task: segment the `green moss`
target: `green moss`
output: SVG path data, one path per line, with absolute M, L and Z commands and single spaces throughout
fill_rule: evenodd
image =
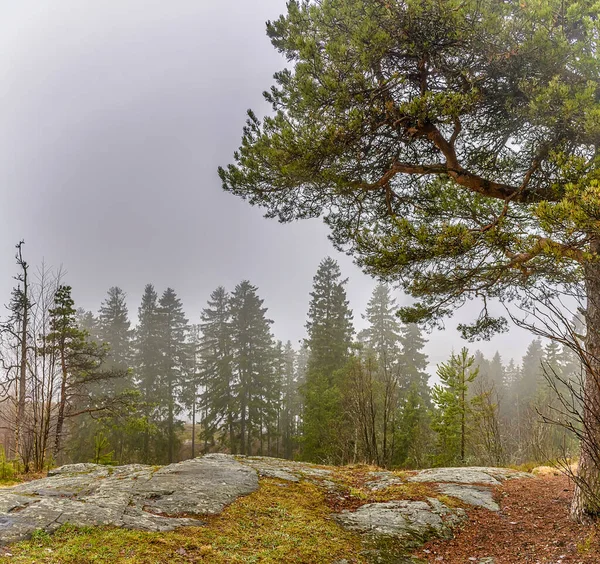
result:
M 369 536 L 365 542 L 367 547 L 366 554 L 371 557 L 371 560 L 380 564 L 419 564 L 424 562 L 410 555 L 414 547 L 421 544 L 421 541 L 403 539 L 390 535 Z M 428 541 L 429 536 L 425 535 Z
M 409 482 L 405 484 L 394 485 L 387 488 L 370 492 L 370 498 L 375 502 L 384 502 L 396 500 L 402 500 L 421 501 L 431 497 L 440 499 L 440 495 L 437 491 L 427 484 L 414 482 Z
M 442 494 L 437 494 L 435 497 L 442 503 L 447 506 L 451 508 L 461 508 L 465 509 L 470 506 L 459 499 L 454 497 Z
M 585 539 L 577 544 L 577 553 L 581 555 L 586 555 L 592 552 L 596 553 L 600 547 L 600 540 L 598 532 L 598 529 L 595 528 L 587 535 Z
M 44 533 L 35 534 L 30 540 L 11 546 L 12 562 L 24 564 L 36 563 L 59 564 L 111 563 L 115 562 L 147 564 L 162 562 L 174 563 L 195 561 L 218 564 L 242 564 L 258 562 L 266 564 L 287 563 L 326 563 L 344 559 L 357 564 L 365 562 L 362 543 L 359 535 L 344 530 L 332 520 L 321 489 L 307 482 L 290 484 L 268 479 L 262 481 L 258 491 L 233 503 L 219 516 L 208 518 L 206 527 L 187 528 L 165 533 L 152 533 L 113 528 L 79 528 L 64 526 L 51 536 Z

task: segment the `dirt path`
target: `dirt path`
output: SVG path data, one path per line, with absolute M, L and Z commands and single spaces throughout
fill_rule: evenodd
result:
M 497 513 L 481 509 L 470 512 L 470 519 L 451 541 L 432 541 L 414 554 L 430 563 L 461 564 L 477 563 L 487 557 L 493 557 L 493 564 L 600 564 L 600 526 L 588 527 L 575 524 L 567 516 L 573 487 L 565 476 L 548 476 L 531 480 L 510 480 L 497 488 L 496 497 L 501 506 L 501 511 Z

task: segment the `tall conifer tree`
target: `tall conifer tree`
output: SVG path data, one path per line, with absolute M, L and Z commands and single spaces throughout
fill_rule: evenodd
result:
M 97 332 L 99 340 L 109 345 L 108 361 L 116 368 L 126 370 L 130 367 L 132 360 L 132 333 L 130 329 L 130 323 L 125 294 L 121 288 L 115 286 L 110 288 L 106 299 L 102 302 L 97 319 Z
M 256 287 L 246 280 L 237 285 L 231 297 L 232 356 L 235 379 L 235 389 L 238 400 L 239 418 L 239 451 L 243 454 L 252 454 L 255 439 L 261 439 L 264 431 L 273 414 L 273 364 L 274 358 L 273 341 L 270 329 L 272 321 L 266 318 L 267 308 L 263 307 L 263 300 L 258 297 Z
M 138 312 L 138 324 L 135 331 L 135 360 L 136 382 L 141 392 L 145 419 L 145 425 L 142 442 L 142 461 L 146 463 L 157 460 L 157 456 L 154 452 L 154 438 L 157 431 L 159 392 L 159 384 L 162 365 L 160 323 L 158 296 L 152 284 L 146 284 Z
M 190 347 L 187 341 L 189 326 L 183 310 L 182 303 L 173 289 L 167 288 L 163 293 L 160 299 L 158 308 L 161 361 L 160 386 L 158 397 L 162 407 L 164 425 L 166 437 L 166 461 L 172 463 L 176 460 L 178 443 L 176 429 L 181 423 L 176 420 L 177 415 L 181 412 L 180 395 L 190 367 Z
M 307 345 L 310 353 L 304 388 L 304 420 L 303 455 L 306 459 L 318 461 L 332 460 L 337 442 L 336 430 L 341 414 L 339 384 L 336 380 L 336 372 L 343 368 L 348 358 L 353 330 L 351 319 L 352 315 L 349 308 L 344 286 L 347 280 L 341 279 L 341 272 L 336 261 L 329 257 L 321 262 L 314 278 L 309 307 L 307 327 L 308 334 Z
M 391 297 L 389 286 L 380 283 L 374 290 L 365 312 L 364 317 L 369 325 L 363 334 L 368 348 L 374 355 L 377 365 L 377 379 L 381 389 L 380 397 L 381 407 L 381 462 L 385 465 L 389 463 L 391 452 L 391 445 L 390 436 L 393 432 L 394 422 L 397 414 L 399 395 L 399 388 L 398 384 L 399 372 L 401 329 L 400 323 L 396 315 L 396 301 Z
M 201 312 L 201 335 L 199 348 L 200 378 L 202 389 L 199 405 L 202 415 L 203 433 L 205 444 L 214 440 L 215 432 L 219 432 L 222 442 L 228 445 L 231 452 L 235 452 L 235 426 L 238 410 L 234 390 L 232 358 L 232 346 L 230 297 L 224 287 L 218 286 L 211 294 L 206 306 Z

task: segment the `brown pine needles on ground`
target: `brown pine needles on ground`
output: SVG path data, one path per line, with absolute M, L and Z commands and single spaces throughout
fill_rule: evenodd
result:
M 481 509 L 470 511 L 468 520 L 451 541 L 438 540 L 430 542 L 414 555 L 430 563 L 461 564 L 476 562 L 491 556 L 495 564 L 600 564 L 600 525 L 588 526 L 580 525 L 569 519 L 569 506 L 574 488 L 567 477 L 561 475 L 522 480 L 509 480 L 497 488 L 496 497 L 501 506 L 501 511 L 497 513 Z

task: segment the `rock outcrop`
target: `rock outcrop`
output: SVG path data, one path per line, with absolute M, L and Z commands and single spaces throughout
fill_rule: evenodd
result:
M 64 466 L 50 472 L 47 478 L 0 490 L 0 542 L 5 543 L 23 539 L 39 528 L 50 533 L 65 523 L 81 526 L 90 525 L 108 525 L 154 531 L 165 531 L 184 526 L 202 526 L 201 516 L 220 513 L 224 507 L 240 496 L 251 493 L 258 488 L 258 477 L 254 470 L 230 457 L 203 457 L 159 468 L 141 465 L 110 467 L 91 464 L 76 464 Z
M 110 467 L 91 464 L 72 464 L 51 471 L 46 478 L 0 490 L 0 543 L 4 544 L 26 538 L 37 529 L 52 532 L 65 523 L 76 525 L 107 525 L 153 531 L 166 531 L 185 526 L 204 526 L 203 517 L 220 513 L 226 505 L 257 490 L 260 477 L 284 481 L 289 488 L 306 479 L 322 488 L 337 510 L 333 516 L 341 526 L 365 536 L 377 545 L 378 539 L 393 539 L 408 547 L 418 546 L 430 537 L 450 535 L 454 527 L 463 520 L 469 507 L 498 512 L 499 508 L 493 497 L 493 488 L 505 479 L 530 477 L 531 475 L 498 468 L 441 468 L 412 472 L 362 471 L 359 496 L 356 484 L 349 484 L 349 473 L 343 469 L 262 457 L 241 457 L 213 454 L 160 468 L 141 465 Z M 425 490 L 428 494 L 416 499 L 414 494 L 404 499 L 402 493 Z M 346 506 L 335 501 L 351 502 Z

